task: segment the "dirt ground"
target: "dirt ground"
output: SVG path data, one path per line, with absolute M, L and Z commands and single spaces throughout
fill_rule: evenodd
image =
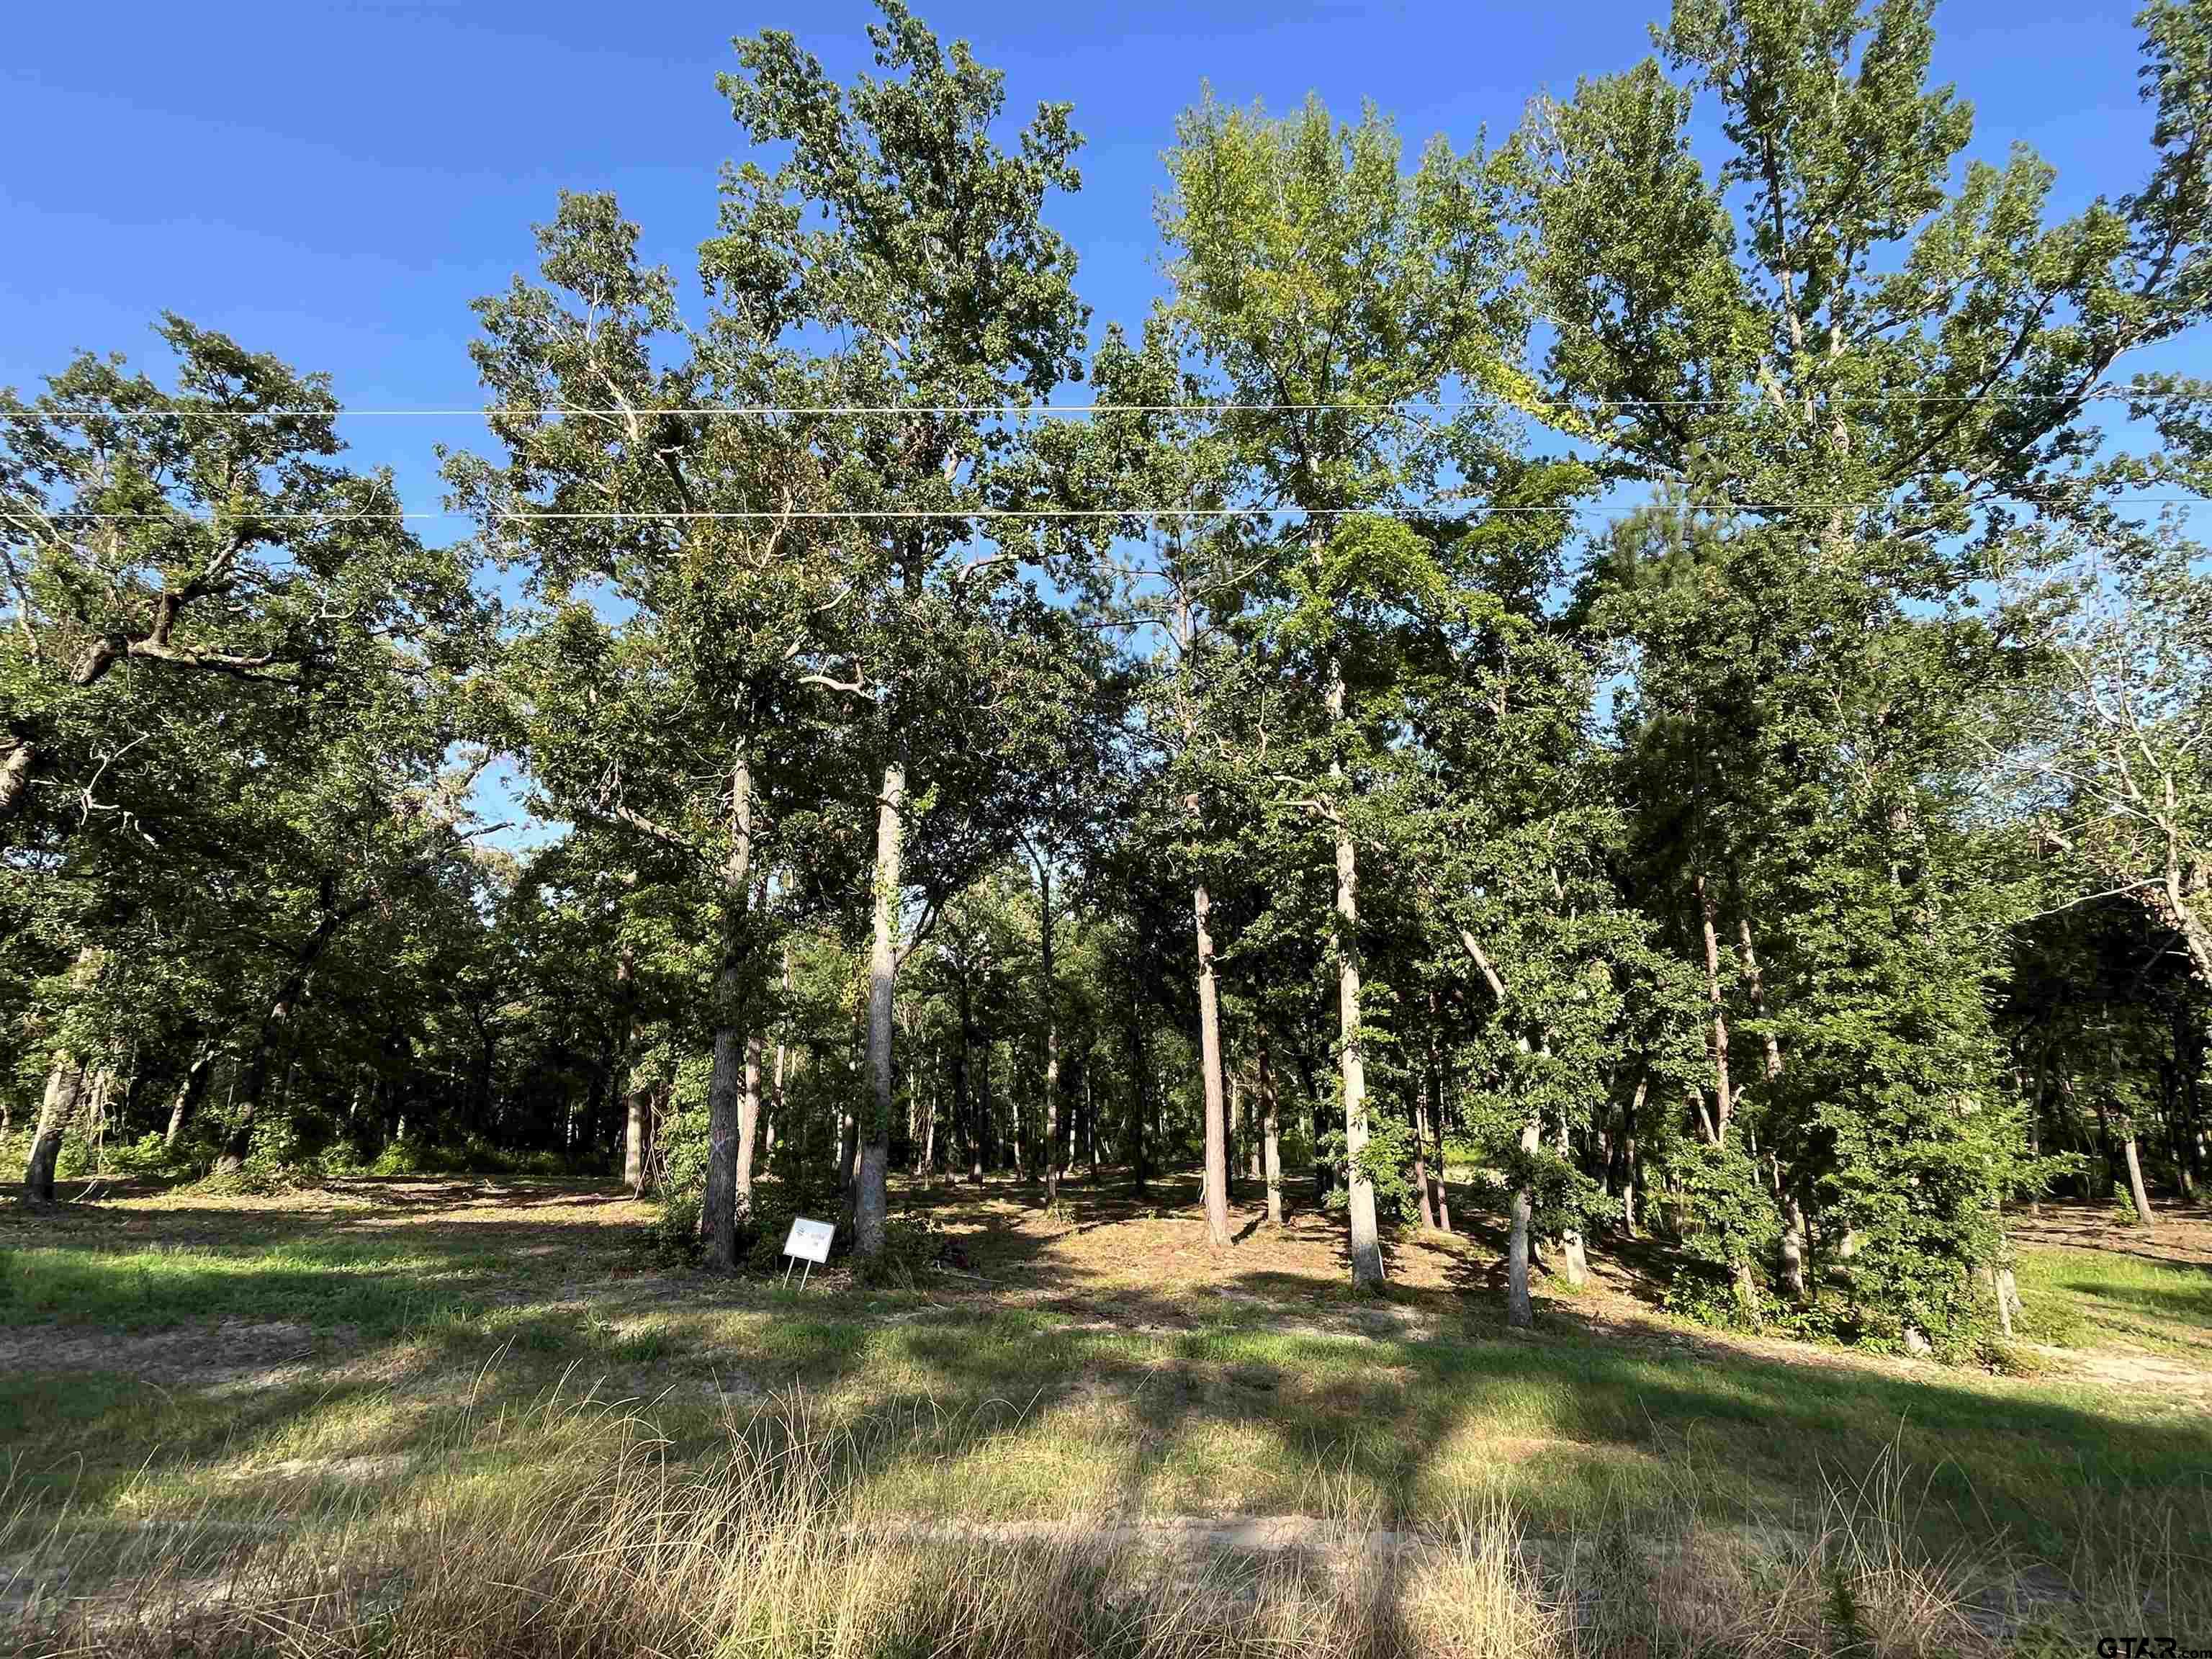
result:
M 1230 1250 L 1209 1248 L 1189 1179 L 1176 1177 L 1140 1194 L 1127 1184 L 1069 1181 L 1058 1212 L 1047 1212 L 1033 1184 L 943 1182 L 902 1190 L 894 1206 L 933 1218 L 948 1245 L 924 1285 L 931 1308 L 1023 1308 L 1074 1319 L 1079 1326 L 1151 1334 L 1190 1333 L 1224 1311 L 1245 1310 L 1272 1330 L 1424 1340 L 1443 1331 L 1502 1337 L 1504 1239 L 1500 1224 L 1455 1187 L 1452 1233 L 1400 1227 L 1385 1237 L 1389 1291 L 1380 1298 L 1352 1295 L 1341 1218 L 1317 1208 L 1303 1182 L 1292 1189 L 1285 1225 L 1269 1227 L 1256 1183 L 1237 1182 Z M 651 1264 L 638 1244 L 655 1207 L 604 1182 L 458 1176 L 347 1180 L 270 1196 L 224 1195 L 94 1182 L 64 1189 L 64 1203 L 40 1212 L 0 1199 L 0 1246 L 37 1244 L 100 1251 L 281 1249 L 295 1243 L 388 1240 L 453 1262 L 492 1261 L 498 1271 L 471 1283 L 489 1304 L 577 1311 L 696 1303 L 699 1280 Z M 132 1371 L 154 1386 L 240 1392 L 295 1382 L 391 1351 L 341 1322 L 222 1317 L 161 1330 L 0 1323 L 0 1371 Z M 1631 1352 L 1723 1358 L 1731 1353 L 1897 1376 L 1934 1373 L 1934 1362 L 1688 1326 L 1660 1311 L 1664 1264 L 1656 1246 L 1591 1252 L 1589 1283 L 1576 1291 L 1540 1271 L 1534 1285 L 1539 1332 L 1595 1337 Z M 2212 1269 L 2212 1208 L 2167 1206 L 2151 1226 L 2126 1228 L 2094 1206 L 2045 1203 L 2008 1219 L 2016 1246 L 2121 1254 L 2182 1267 Z M 2212 1360 L 2109 1347 L 2043 1352 L 2050 1369 L 2091 1383 L 2155 1389 L 2212 1408 Z M 850 1291 L 850 1270 L 839 1260 L 815 1277 L 826 1291 Z

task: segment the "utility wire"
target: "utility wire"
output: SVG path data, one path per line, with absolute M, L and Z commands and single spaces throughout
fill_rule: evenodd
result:
M 276 406 L 257 409 L 185 408 L 121 410 L 89 406 L 0 408 L 0 417 L 13 419 L 110 419 L 125 421 L 161 418 L 380 417 L 544 419 L 583 416 L 628 419 L 664 416 L 695 418 L 792 416 L 1000 416 L 1073 419 L 1124 414 L 1337 413 L 1369 414 L 1447 410 L 1484 406 L 1593 414 L 1647 409 L 1771 408 L 1761 397 L 1605 400 L 1522 400 L 1492 395 L 1392 402 L 1025 404 L 760 404 L 629 408 L 621 406 L 343 408 Z M 1819 397 L 1814 406 L 1903 404 L 1949 405 L 1985 403 L 2194 402 L 2212 400 L 2212 392 L 2154 392 L 2109 386 L 2079 393 L 1863 393 Z
M 1254 507 L 805 509 L 496 511 L 483 515 L 498 522 L 580 521 L 803 521 L 937 520 L 986 520 L 1377 516 L 1413 513 L 1468 511 L 1492 515 L 1623 515 L 1638 510 L 1636 505 L 1589 503 L 1544 506 L 1517 504 L 1487 506 L 1463 501 L 1427 501 L 1356 507 Z M 480 515 L 460 510 L 356 511 L 246 513 L 239 517 L 267 520 L 325 522 L 474 520 Z M 1893 501 L 1794 501 L 1688 503 L 1692 511 L 1752 513 L 1870 511 L 1899 505 Z M 213 521 L 212 515 L 182 513 L 80 513 L 58 508 L 48 515 L 52 520 L 81 523 Z M 2198 506 L 2206 503 L 2197 496 L 2116 495 L 2099 498 L 2111 504 Z

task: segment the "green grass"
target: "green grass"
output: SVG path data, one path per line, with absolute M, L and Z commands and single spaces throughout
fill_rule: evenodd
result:
M 2025 1308 L 2021 1334 L 2029 1339 L 2074 1348 L 2140 1347 L 2204 1359 L 2212 1351 L 2212 1268 L 2113 1252 L 2059 1247 L 2021 1249 L 2015 1271 Z
M 480 1315 L 509 1276 L 496 1260 L 463 1261 L 383 1241 L 331 1239 L 240 1248 L 167 1247 L 120 1249 L 47 1246 L 0 1250 L 0 1328 L 50 1322 L 64 1326 L 140 1331 L 220 1320 L 293 1322 L 323 1328 L 349 1327 L 368 1335 L 391 1336 L 428 1321 Z
M 818 1285 L 804 1294 L 688 1274 L 651 1276 L 619 1228 L 574 1228 L 575 1249 L 434 1224 L 356 1234 L 346 1218 L 278 1222 L 242 1218 L 230 1240 L 171 1246 L 99 1232 L 37 1236 L 0 1256 L 0 1328 L 17 1341 L 81 1345 L 71 1370 L 0 1369 L 0 1436 L 17 1498 L 124 1518 L 197 1505 L 213 1514 L 265 1502 L 276 1467 L 305 1463 L 307 1488 L 354 1492 L 343 1460 L 391 1459 L 375 1490 L 401 1503 L 429 1447 L 452 1447 L 466 1425 L 556 1393 L 632 1400 L 678 1460 L 710 1458 L 733 1421 L 795 1396 L 826 1425 L 878 1425 L 854 1480 L 893 1509 L 994 1518 L 1092 1512 L 1279 1514 L 1343 1507 L 1428 1525 L 1477 1494 L 1506 1499 L 1540 1531 L 1585 1530 L 1626 1504 L 1663 1507 L 1694 1468 L 1696 1501 L 1786 1516 L 1893 1454 L 1913 1471 L 1917 1524 L 1931 1540 L 2004 1539 L 2052 1557 L 2120 1508 L 2184 1499 L 2212 1480 L 2212 1417 L 2083 1380 L 1858 1364 L 1832 1353 L 1747 1350 L 1698 1337 L 1626 1341 L 1555 1312 L 1535 1337 L 1508 1334 L 1480 1297 L 1430 1305 L 1428 1334 L 1380 1334 L 1358 1322 L 1359 1307 L 1318 1280 L 1234 1301 L 1200 1295 L 1150 1312 L 1181 1328 L 1138 1329 L 1000 1299 Z M 2043 1340 L 2119 1342 L 2139 1324 L 2179 1352 L 2212 1331 L 2212 1299 L 2203 1272 L 2092 1252 L 2024 1251 L 2020 1279 Z

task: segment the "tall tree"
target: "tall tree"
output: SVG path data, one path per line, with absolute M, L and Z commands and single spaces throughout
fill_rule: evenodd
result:
M 817 516 L 830 489 L 805 422 L 761 417 L 758 407 L 816 400 L 816 380 L 762 313 L 762 292 L 709 249 L 712 308 L 696 325 L 681 316 L 669 273 L 639 263 L 636 232 L 610 197 L 563 196 L 556 219 L 539 231 L 542 279 L 477 302 L 485 337 L 471 349 L 493 403 L 489 419 L 506 461 L 453 457 L 447 475 L 479 517 L 488 548 L 525 566 L 532 610 L 514 656 L 520 741 L 553 812 L 627 840 L 641 870 L 702 892 L 714 938 L 708 1149 L 702 1224 L 709 1262 L 731 1267 L 750 1201 L 763 1042 L 772 994 L 772 919 L 761 902 L 761 878 L 776 858 L 821 857 L 830 848 L 793 835 L 819 806 L 834 740 L 811 720 L 799 681 L 856 597 Z
M 1316 100 L 1285 119 L 1207 100 L 1180 119 L 1161 216 L 1176 290 L 1172 308 L 1207 368 L 1249 504 L 1267 516 L 1269 559 L 1253 579 L 1271 614 L 1272 644 L 1307 701 L 1304 740 L 1274 761 L 1322 827 L 1334 866 L 1332 943 L 1338 994 L 1336 1056 L 1345 1146 L 1352 1280 L 1365 1286 L 1383 1279 L 1369 1142 L 1368 1065 L 1373 1041 L 1363 1006 L 1359 860 L 1364 767 L 1383 737 L 1364 700 L 1391 684 L 1392 620 L 1437 582 L 1424 543 L 1402 521 L 1455 472 L 1479 492 L 1498 434 L 1480 410 L 1447 422 L 1407 410 L 1462 385 L 1494 392 L 1518 384 L 1511 367 L 1525 325 L 1509 279 L 1500 184 L 1486 160 L 1433 141 L 1409 171 L 1390 125 L 1370 109 L 1355 125 L 1336 124 Z
M 1757 1190 L 1735 1123 L 1750 1109 L 1785 1191 L 1825 1221 L 1832 1251 L 1850 1237 L 1856 1296 L 1906 1334 L 1970 1323 L 1976 1264 L 2000 1251 L 1990 1204 L 2021 1173 L 2016 1127 L 1995 1094 L 1986 938 L 2013 902 L 1961 811 L 1976 761 L 1971 714 L 2017 666 L 1976 601 L 1990 550 L 2021 515 L 2094 513 L 2090 401 L 2123 354 L 2185 329 L 2203 315 L 2212 86 L 2185 7 L 2148 8 L 2145 87 L 2159 113 L 2149 182 L 2139 192 L 2050 222 L 2051 170 L 2023 149 L 2001 167 L 1961 159 L 1972 112 L 1927 75 L 1934 40 L 1924 0 L 1680 0 L 1655 60 L 1534 106 L 1518 140 L 1536 288 L 1554 325 L 1547 388 L 1613 473 L 1680 489 L 1687 505 L 1630 527 L 1596 568 L 1598 624 L 1637 653 L 1626 719 L 1646 844 L 1667 874 L 1647 900 L 1706 971 L 1711 1092 L 1699 1104 L 1706 1180 L 1738 1196 Z M 1693 155 L 1690 122 L 1701 96 L 1716 102 L 1728 155 L 1711 176 Z M 1752 1030 L 1767 1063 L 1748 1067 L 1729 1043 Z
M 869 34 L 881 76 L 839 88 L 789 34 L 771 31 L 737 42 L 741 70 L 720 79 L 736 118 L 754 143 L 787 147 L 774 172 L 750 161 L 726 175 L 720 233 L 705 255 L 710 276 L 751 293 L 763 331 L 835 342 L 822 362 L 825 398 L 848 412 L 825 446 L 844 504 L 861 514 L 845 548 L 853 594 L 846 659 L 812 682 L 847 699 L 870 758 L 875 834 L 867 1054 L 871 1094 L 860 1143 L 854 1248 L 865 1260 L 882 1251 L 886 1218 L 896 976 L 915 943 L 900 925 L 910 887 L 940 903 L 959 887 L 992 841 L 975 808 L 1005 808 L 982 778 L 961 769 L 991 745 L 973 729 L 1012 672 L 996 645 L 1036 611 L 1018 584 L 1018 548 L 974 549 L 977 525 L 999 500 L 1014 430 L 996 411 L 1042 398 L 1076 374 L 1084 313 L 1073 291 L 1073 254 L 1042 219 L 1048 193 L 1078 187 L 1067 107 L 1043 104 L 1007 149 L 993 137 L 1006 106 L 1003 76 L 978 64 L 963 43 L 947 50 L 896 0 Z

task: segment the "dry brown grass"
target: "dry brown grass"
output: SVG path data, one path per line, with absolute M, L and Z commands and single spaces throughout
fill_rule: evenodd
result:
M 1417 1532 L 1390 1532 L 1346 1486 L 1317 1526 L 1286 1548 L 1242 1548 L 1100 1513 L 1018 1528 L 916 1522 L 873 1503 L 859 1474 L 893 1423 L 828 1427 L 794 1396 L 730 1427 L 711 1466 L 678 1463 L 647 1421 L 590 1399 L 468 1422 L 404 1507 L 340 1497 L 248 1522 L 199 1512 L 145 1513 L 125 1532 L 87 1518 L 0 1523 L 0 1616 L 14 1615 L 14 1651 L 40 1656 L 270 1655 L 287 1659 L 748 1656 L 823 1659 L 1098 1654 L 1132 1659 L 1469 1659 L 1532 1654 L 1638 1656 L 1982 1655 L 2038 1638 L 2061 1647 L 2109 1629 L 2203 1629 L 2212 1599 L 2174 1518 L 2096 1545 L 2074 1584 L 2030 1586 L 1996 1553 L 1929 1555 L 1916 1540 L 1911 1471 L 1887 1459 L 1860 1482 L 1835 1482 L 1804 1526 L 1716 1525 L 1694 1501 L 1619 1511 L 1583 1536 L 1533 1537 L 1504 1499 L 1471 1494 Z

